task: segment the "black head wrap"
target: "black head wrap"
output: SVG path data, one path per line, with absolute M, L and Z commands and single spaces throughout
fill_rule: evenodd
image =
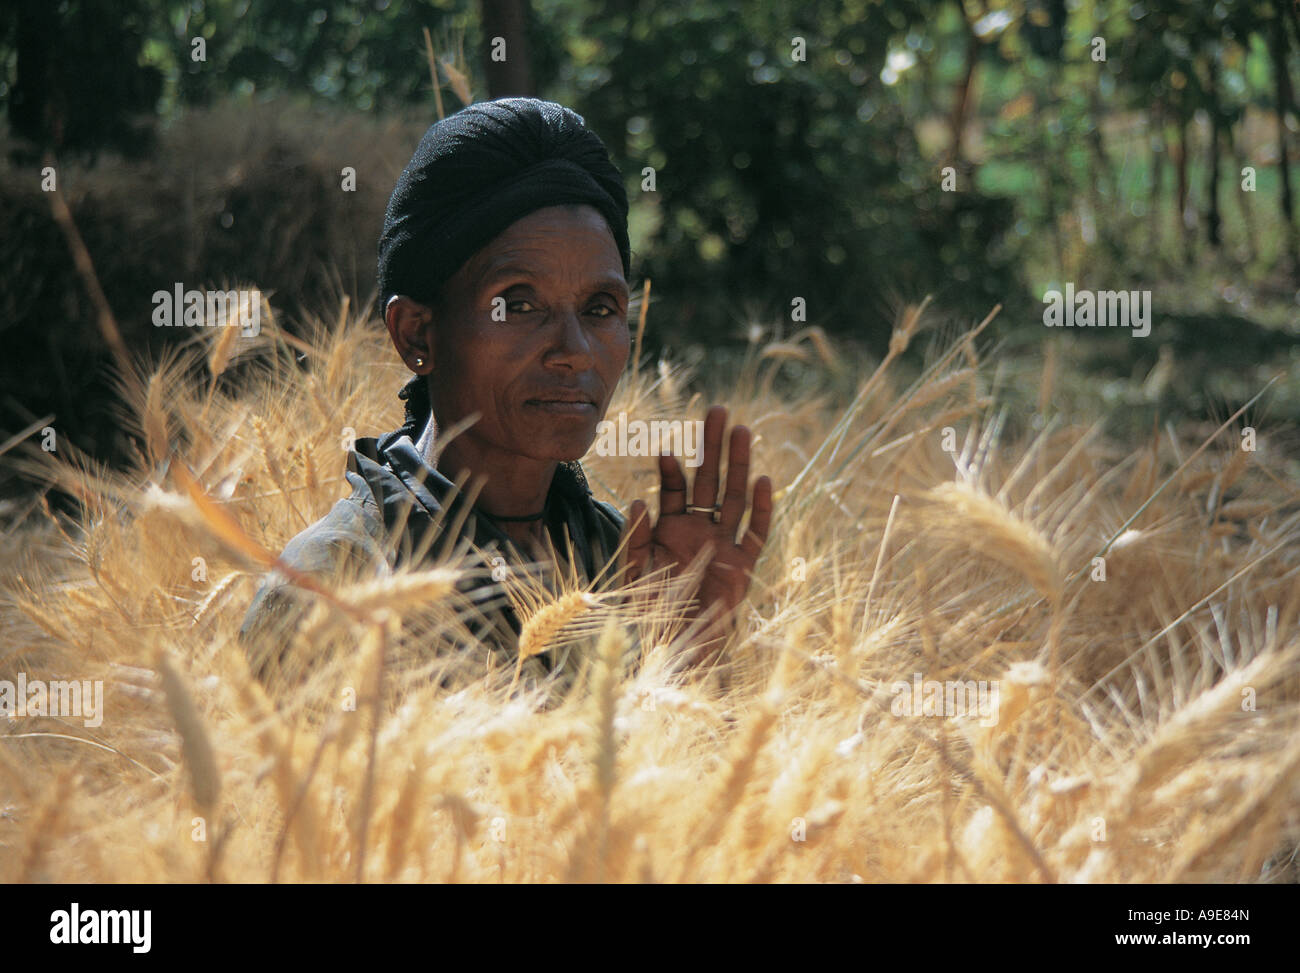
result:
M 627 230 L 628 201 L 622 178 L 599 137 L 587 127 L 582 116 L 554 102 L 531 98 L 505 98 L 471 105 L 430 126 L 398 180 L 388 205 L 378 250 L 378 286 L 381 318 L 389 298 L 398 293 L 432 306 L 445 282 L 475 253 L 519 219 L 540 208 L 564 204 L 590 204 L 604 216 L 619 249 L 625 276 L 630 277 L 630 249 Z M 407 404 L 407 428 L 422 427 L 428 418 L 427 388 L 419 375 L 401 393 Z

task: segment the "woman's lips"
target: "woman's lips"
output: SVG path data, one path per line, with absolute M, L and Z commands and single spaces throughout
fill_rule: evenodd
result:
M 525 405 L 556 415 L 585 418 L 595 414 L 596 407 L 593 403 L 585 401 L 539 400 L 527 400 Z

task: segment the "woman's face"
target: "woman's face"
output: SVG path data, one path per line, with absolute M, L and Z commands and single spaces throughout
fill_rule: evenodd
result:
M 628 291 L 618 247 L 604 219 L 595 208 L 583 204 L 542 208 L 518 220 L 463 265 L 447 284 L 432 317 L 433 370 L 429 379 L 434 414 L 443 429 L 476 411 L 483 417 L 461 436 L 479 446 L 546 461 L 578 460 L 592 445 L 630 351 L 627 318 Z

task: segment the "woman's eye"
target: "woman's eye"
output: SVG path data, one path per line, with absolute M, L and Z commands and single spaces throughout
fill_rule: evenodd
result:
M 505 307 L 508 314 L 525 314 L 539 312 L 540 308 L 530 300 L 522 298 L 515 298 L 505 300 Z M 586 313 L 602 319 L 617 317 L 618 313 L 614 308 L 604 304 L 591 306 Z

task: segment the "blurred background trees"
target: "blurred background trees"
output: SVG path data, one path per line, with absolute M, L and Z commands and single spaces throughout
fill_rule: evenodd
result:
M 158 286 L 257 282 L 289 316 L 326 307 L 343 293 L 364 302 L 373 284 L 374 247 L 387 194 L 425 126 L 468 101 L 528 92 L 573 106 L 605 140 L 628 180 L 637 275 L 655 280 L 651 344 L 743 347 L 754 324 L 788 334 L 808 324 L 882 348 L 898 306 L 932 293 L 937 307 L 963 322 L 1005 305 L 994 332 L 1009 350 L 1043 341 L 1041 294 L 1054 286 L 1153 289 L 1158 321 L 1149 341 L 1097 341 L 1099 366 L 1142 379 L 1166 344 L 1180 364 L 1235 367 L 1293 356 L 1300 308 L 1300 237 L 1295 200 L 1300 131 L 1293 90 L 1300 71 L 1300 21 L 1293 0 L 1149 0 L 1132 4 L 1100 0 L 703 0 L 680 6 L 641 0 L 316 0 L 16 0 L 0 18 L 0 98 L 6 106 L 0 323 L 6 396 L 33 411 L 68 412 L 106 392 L 94 318 L 40 190 L 41 159 L 51 156 L 113 308 L 136 348 L 173 338 L 148 328 L 148 297 Z M 357 192 L 340 191 L 343 167 L 356 169 Z M 807 322 L 791 320 L 793 298 L 805 298 Z M 1193 387 L 1182 406 L 1213 408 Z M 114 431 L 83 426 L 89 446 Z M 0 429 L 21 424 L 0 406 Z M 505 61 L 492 58 L 495 37 L 504 39 Z M 430 56 L 439 62 L 439 90 L 432 87 Z

